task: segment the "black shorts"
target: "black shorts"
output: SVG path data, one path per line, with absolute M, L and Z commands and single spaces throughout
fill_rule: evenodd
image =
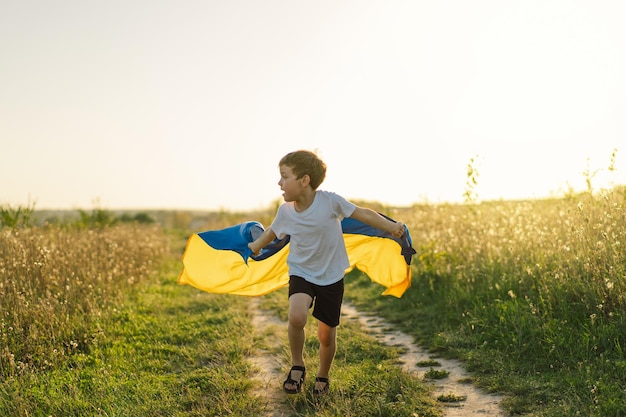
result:
M 298 293 L 305 293 L 312 297 L 313 300 L 310 306 L 314 305 L 313 314 L 315 318 L 331 327 L 337 327 L 340 322 L 341 307 L 344 291 L 344 278 L 336 283 L 326 286 L 322 286 L 313 284 L 298 276 L 290 276 L 289 289 L 289 296 Z

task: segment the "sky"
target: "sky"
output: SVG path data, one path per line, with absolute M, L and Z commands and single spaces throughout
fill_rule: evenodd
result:
M 539 198 L 585 189 L 585 169 L 593 175 L 594 188 L 626 183 L 626 29 L 626 3 L 621 0 L 444 0 L 440 1 L 360 0 L 208 0 L 58 1 L 0 0 L 0 205 L 35 205 L 36 209 L 57 208 L 213 209 L 242 210 L 265 208 L 280 200 L 278 162 L 284 154 L 299 149 L 315 150 L 329 167 L 322 187 L 352 200 L 379 202 L 390 206 L 463 201 L 469 163 L 479 172 L 475 191 L 480 200 Z

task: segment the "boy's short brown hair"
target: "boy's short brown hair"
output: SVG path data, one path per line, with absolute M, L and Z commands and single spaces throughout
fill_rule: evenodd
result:
M 310 184 L 313 190 L 316 190 L 323 181 L 326 173 L 326 165 L 315 153 L 304 150 L 300 150 L 298 151 L 290 152 L 281 159 L 278 166 L 289 166 L 297 177 L 300 178 L 305 175 L 309 175 L 310 179 Z

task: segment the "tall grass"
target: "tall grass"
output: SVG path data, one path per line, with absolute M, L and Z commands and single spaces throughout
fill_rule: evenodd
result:
M 162 255 L 168 250 L 169 241 L 163 233 L 159 233 L 155 227 L 125 225 L 116 227 L 85 230 L 55 226 L 0 230 L 0 374 L 3 378 L 53 367 L 75 352 L 88 351 L 92 343 L 99 337 L 98 319 L 102 311 L 111 305 L 125 287 L 136 283 L 155 271 Z
M 19 206 L 13 207 L 10 205 L 0 205 L 0 228 L 5 227 L 28 227 L 32 225 L 33 216 L 35 207 L 35 203 L 30 203 L 26 206 Z
M 465 358 L 471 370 L 483 375 L 483 384 L 510 394 L 509 409 L 520 413 L 533 411 L 541 415 L 594 415 L 603 416 L 626 415 L 626 257 L 626 193 L 623 187 L 593 195 L 588 193 L 552 200 L 490 202 L 468 205 L 417 206 L 396 215 L 410 226 L 419 257 L 415 260 L 413 286 L 401 300 L 384 300 L 371 293 L 369 301 L 396 318 L 432 348 Z
M 56 226 L 7 229 L 0 232 L 1 350 L 0 415 L 23 416 L 192 416 L 259 416 L 276 406 L 264 396 L 255 397 L 254 369 L 248 358 L 266 336 L 253 329 L 248 298 L 204 293 L 191 287 L 178 285 L 175 280 L 180 269 L 178 234 L 167 234 L 155 226 L 117 224 L 95 228 Z M 333 396 L 319 402 L 310 391 L 316 354 L 310 356 L 311 372 L 307 393 L 291 398 L 287 405 L 295 415 L 336 416 L 440 416 L 440 408 L 423 382 L 401 371 L 397 364 L 398 350 L 381 345 L 356 324 L 347 324 L 340 335 L 342 348 L 337 357 L 337 371 L 333 379 Z M 286 311 L 287 297 L 284 289 L 265 298 L 283 315 Z M 269 354 L 283 359 L 281 366 L 288 370 L 287 345 L 285 340 Z M 316 338 L 308 338 L 307 350 L 317 352 Z M 271 390 L 279 389 L 282 380 L 271 381 Z
M 413 263 L 413 285 L 401 299 L 380 297 L 380 288 L 371 284 L 368 279 L 349 275 L 346 296 L 362 308 L 373 308 L 441 354 L 463 358 L 481 386 L 507 394 L 505 405 L 510 413 L 540 416 L 626 416 L 626 241 L 626 188 L 617 188 L 599 193 L 570 194 L 564 198 L 526 201 L 500 201 L 453 205 L 418 205 L 405 209 L 376 209 L 408 224 L 418 253 Z M 0 378 L 19 378 L 29 373 L 53 369 L 75 353 L 87 355 L 102 335 L 100 321 L 125 289 L 153 274 L 172 241 L 154 225 L 122 224 L 92 229 L 55 226 L 0 229 Z M 245 220 L 260 220 L 257 214 L 220 213 L 205 221 L 226 226 Z M 178 237 L 175 244 L 181 252 L 184 241 Z M 181 224 L 194 219 L 181 217 Z

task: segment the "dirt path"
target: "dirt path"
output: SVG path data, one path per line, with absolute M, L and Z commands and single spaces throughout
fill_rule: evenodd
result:
M 458 361 L 439 358 L 434 359 L 441 365 L 421 367 L 417 365 L 423 362 L 433 360 L 432 356 L 422 349 L 414 344 L 412 337 L 395 329 L 379 317 L 360 313 L 351 305 L 343 301 L 342 312 L 342 320 L 358 320 L 367 331 L 381 341 L 388 345 L 403 347 L 400 359 L 406 372 L 415 373 L 422 379 L 431 368 L 449 372 L 448 377 L 441 379 L 431 380 L 435 387 L 435 396 L 452 396 L 458 398 L 465 398 L 465 401 L 449 402 L 444 402 L 444 408 L 445 416 L 450 417 L 485 416 L 505 416 L 500 407 L 501 397 L 484 392 L 470 383 L 464 382 L 469 380 L 470 376 Z
M 344 302 L 342 309 L 342 320 L 358 320 L 365 330 L 382 342 L 390 346 L 401 347 L 400 360 L 405 371 L 416 374 L 422 379 L 431 368 L 449 372 L 447 378 L 432 380 L 426 378 L 435 386 L 435 395 L 462 398 L 464 401 L 443 402 L 445 417 L 494 416 L 501 417 L 505 415 L 500 407 L 501 397 L 496 395 L 486 393 L 467 382 L 471 376 L 461 367 L 461 362 L 439 358 L 434 359 L 441 366 L 418 366 L 421 362 L 433 360 L 432 356 L 413 343 L 412 337 L 394 329 L 381 318 L 358 312 L 350 303 Z M 250 360 L 259 369 L 255 377 L 261 383 L 256 393 L 258 397 L 265 400 L 268 411 L 264 417 L 285 417 L 290 415 L 291 411 L 280 385 L 284 375 L 279 358 L 267 350 L 259 350 Z M 286 339 L 286 324 L 268 312 L 260 308 L 260 298 L 251 298 L 250 309 L 257 338 L 262 336 L 269 348 L 275 351 Z
M 279 358 L 275 354 L 264 349 L 260 349 L 249 359 L 258 370 L 254 377 L 260 383 L 255 393 L 259 399 L 266 401 L 266 412 L 263 417 L 286 417 L 292 415 L 292 410 L 286 402 L 286 397 L 282 389 L 281 382 L 284 378 L 284 367 Z M 252 297 L 250 305 L 250 310 L 252 317 L 252 323 L 255 330 L 255 337 L 262 337 L 268 348 L 274 351 L 284 344 L 287 337 L 286 324 L 267 311 L 260 308 L 260 297 Z

